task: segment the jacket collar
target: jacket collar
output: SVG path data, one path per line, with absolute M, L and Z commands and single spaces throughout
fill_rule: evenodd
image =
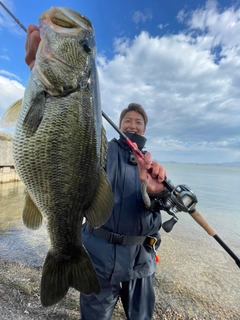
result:
M 134 133 L 124 132 L 124 133 L 132 142 L 136 143 L 139 149 L 142 150 L 145 146 L 147 139 L 145 137 Z M 125 142 L 126 143 L 124 138 L 121 136 L 120 135 L 120 140 Z

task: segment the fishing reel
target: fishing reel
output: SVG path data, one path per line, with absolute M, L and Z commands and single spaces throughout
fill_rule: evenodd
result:
M 166 178 L 163 182 L 166 188 L 163 192 L 161 192 L 155 201 L 157 201 L 160 208 L 165 211 L 173 217 L 170 220 L 166 221 L 161 225 L 166 232 L 170 232 L 175 224 L 178 220 L 176 213 L 183 211 L 192 214 L 195 210 L 195 206 L 198 201 L 196 196 L 188 186 L 184 185 L 179 185 L 175 187 L 170 180 Z

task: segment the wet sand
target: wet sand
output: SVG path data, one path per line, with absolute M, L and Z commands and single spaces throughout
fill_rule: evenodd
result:
M 166 310 L 167 306 L 178 313 L 182 315 L 183 319 L 216 319 L 227 320 L 231 319 L 240 320 L 240 270 L 235 262 L 219 245 L 214 238 L 210 237 L 205 231 L 194 225 L 192 230 L 182 224 L 175 228 L 170 234 L 162 233 L 162 244 L 159 250 L 161 261 L 158 266 L 156 275 L 158 303 Z M 236 253 L 240 251 L 238 247 L 232 247 Z

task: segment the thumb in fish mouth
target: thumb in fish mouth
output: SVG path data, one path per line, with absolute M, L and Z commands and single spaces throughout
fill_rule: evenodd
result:
M 39 27 L 36 26 L 32 24 L 31 23 L 28 27 L 27 32 L 27 37 L 25 45 L 26 54 L 25 57 L 25 61 L 28 66 L 29 66 L 30 70 L 32 70 L 34 66 L 36 57 L 36 53 L 40 42 L 41 40 L 40 36 L 40 32 Z

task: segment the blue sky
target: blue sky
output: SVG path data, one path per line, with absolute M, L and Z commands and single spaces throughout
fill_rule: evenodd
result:
M 90 19 L 94 27 L 98 53 L 97 58 L 103 111 L 117 124 L 120 112 L 131 102 L 141 103 L 149 115 L 149 124 L 146 132 L 147 148 L 159 162 L 173 161 L 178 162 L 211 163 L 240 161 L 240 6 L 239 1 L 224 0 L 216 1 L 175 0 L 171 1 L 155 0 L 103 0 L 36 1 L 3 0 L 3 2 L 21 22 L 26 27 L 31 23 L 38 24 L 39 15 L 51 6 L 65 6 L 80 12 Z M 30 72 L 24 61 L 25 52 L 24 47 L 26 36 L 24 32 L 0 5 L 0 118 L 10 103 L 23 96 L 28 77 Z M 118 136 L 116 132 L 104 121 L 109 140 Z M 0 127 L 0 132 L 8 129 Z

